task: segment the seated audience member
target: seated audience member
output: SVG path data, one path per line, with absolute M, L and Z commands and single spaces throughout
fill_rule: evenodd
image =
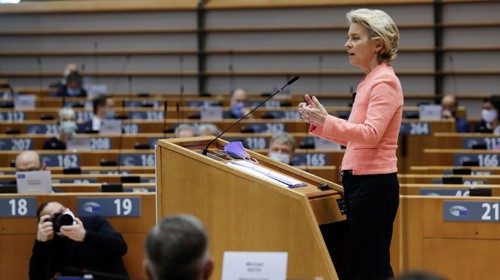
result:
M 199 136 L 210 136 L 210 135 L 214 136 L 218 136 L 221 132 L 221 131 L 216 125 L 208 123 L 209 124 L 201 124 L 199 128 Z
M 82 84 L 82 78 L 80 74 L 76 71 L 74 71 L 69 74 L 66 78 L 66 83 L 56 92 L 54 96 L 57 97 L 86 97 L 87 93 L 85 89 L 83 89 Z
M 41 158 L 39 154 L 35 151 L 23 151 L 16 157 L 15 162 L 15 167 L 16 171 L 38 171 L 45 170 L 45 164 L 43 163 Z
M 55 87 L 59 89 L 66 85 L 66 79 L 69 75 L 70 73 L 74 72 L 78 72 L 78 68 L 77 64 L 73 63 L 68 63 L 65 68 L 61 79 L 57 82 L 52 83 L 48 86 L 51 87 Z
M 492 95 L 489 99 L 485 99 L 482 106 L 481 117 L 481 121 L 477 125 L 475 131 L 482 133 L 491 133 L 500 134 L 500 125 L 498 113 L 500 109 L 500 96 L 496 95 Z
M 281 162 L 285 164 L 293 165 L 294 152 L 296 145 L 296 141 L 293 135 L 284 131 L 283 133 L 276 134 L 271 138 L 270 143 L 268 155 L 271 159 Z
M 92 100 L 93 110 L 93 115 L 91 121 L 91 127 L 93 131 L 99 131 L 101 126 L 101 122 L 106 119 L 114 119 L 115 114 L 114 109 L 114 102 L 112 98 L 108 96 L 104 95 L 98 95 Z
M 51 138 L 46 140 L 43 145 L 43 149 L 56 150 L 65 150 L 67 141 L 75 134 L 78 128 L 76 122 L 76 116 L 75 112 L 72 108 L 64 107 L 59 112 L 59 136 Z
M 231 94 L 230 107 L 230 111 L 227 111 L 223 113 L 223 117 L 226 118 L 240 118 L 247 114 L 249 110 L 248 111 L 247 105 L 248 107 L 248 98 L 247 94 L 245 90 L 241 88 L 239 88 L 234 90 Z
M 145 247 L 146 253 L 146 258 L 144 265 L 149 279 L 154 280 L 181 279 L 209 279 L 213 269 L 213 261 L 208 252 L 208 236 L 203 225 L 197 218 L 187 215 L 174 215 L 166 218 L 150 231 L 146 239 Z
M 446 95 L 441 99 L 442 113 L 442 117 L 445 118 L 454 118 L 455 120 L 455 126 L 456 132 L 469 132 L 469 126 L 467 122 L 464 118 L 458 117 L 456 116 L 458 108 L 458 100 L 456 96 L 454 95 Z
M 83 274 L 92 274 L 94 279 L 126 279 L 128 275 L 121 258 L 127 251 L 127 246 L 121 234 L 115 231 L 106 219 L 100 216 L 81 217 L 81 219 L 74 217 L 70 210 L 58 202 L 49 202 L 41 205 L 37 212 L 38 221 L 37 234 L 30 261 L 29 272 L 29 278 L 33 280 L 38 279 L 43 280 L 52 279 L 55 275 L 70 276 L 83 276 Z M 60 225 L 57 217 L 61 214 L 70 214 L 74 219 L 73 225 Z
M 176 138 L 191 137 L 192 137 L 196 136 L 196 128 L 189 124 L 181 124 L 175 129 L 174 133 Z

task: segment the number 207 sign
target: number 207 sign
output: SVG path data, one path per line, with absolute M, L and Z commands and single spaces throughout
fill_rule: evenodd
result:
M 77 216 L 87 216 L 98 215 L 106 217 L 141 217 L 141 207 L 140 198 L 136 197 L 109 197 L 107 198 L 79 198 L 77 201 L 78 212 Z

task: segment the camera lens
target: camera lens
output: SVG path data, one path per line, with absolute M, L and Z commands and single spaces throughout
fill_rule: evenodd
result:
M 73 225 L 74 220 L 72 216 L 69 214 L 55 213 L 53 216 L 52 220 L 53 222 L 53 228 L 55 232 L 60 232 L 60 227 L 62 226 Z

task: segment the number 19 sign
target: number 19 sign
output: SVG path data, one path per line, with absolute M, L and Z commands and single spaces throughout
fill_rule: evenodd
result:
M 106 217 L 141 217 L 141 207 L 140 198 L 136 197 L 108 197 L 106 198 L 78 198 L 77 202 L 78 216 L 85 216 L 98 215 Z

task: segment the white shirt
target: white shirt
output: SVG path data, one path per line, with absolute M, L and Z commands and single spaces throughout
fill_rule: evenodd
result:
M 101 119 L 99 118 L 95 115 L 93 115 L 92 118 L 92 130 L 97 131 L 101 130 L 100 129 L 101 123 Z

